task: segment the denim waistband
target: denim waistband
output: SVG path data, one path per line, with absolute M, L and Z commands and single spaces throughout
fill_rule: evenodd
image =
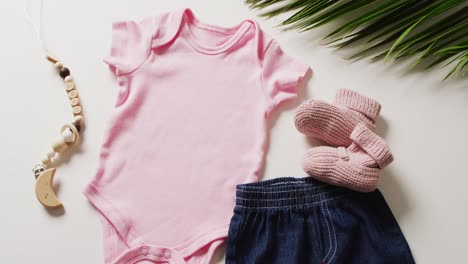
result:
M 354 192 L 342 187 L 333 186 L 316 180 L 310 177 L 302 178 L 284 177 L 253 183 L 243 184 L 237 185 L 236 192 L 236 206 L 244 208 L 291 208 L 312 206 L 323 202 L 328 201 Z

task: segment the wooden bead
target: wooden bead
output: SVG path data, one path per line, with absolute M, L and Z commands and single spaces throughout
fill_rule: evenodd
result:
M 79 105 L 80 101 L 79 98 L 73 98 L 71 101 L 72 106 L 76 106 Z
M 46 155 L 51 159 L 55 157 L 56 154 L 54 150 L 50 149 L 47 153 Z
M 75 117 L 75 121 L 78 121 L 76 122 L 82 123 L 84 121 L 84 117 L 81 115 L 76 115 Z
M 72 91 L 75 87 L 74 83 L 70 81 L 66 82 L 65 85 L 66 91 Z
M 83 127 L 83 125 L 84 119 L 82 115 L 76 115 L 75 117 L 75 121 L 72 123 L 76 128 L 78 132 L 82 132 L 81 131 Z
M 54 63 L 58 62 L 58 60 L 54 58 L 51 54 L 46 54 L 46 59 L 52 63 L 56 64 Z
M 65 142 L 67 143 L 71 143 L 75 142 L 75 136 L 72 131 L 71 129 L 66 129 L 62 131 L 61 135 Z
M 76 90 L 73 90 L 69 92 L 68 95 L 70 99 L 76 98 L 78 94 Z
M 71 75 L 70 74 L 70 70 L 68 68 L 64 67 L 60 69 L 59 74 L 64 80 L 67 76 Z
M 44 156 L 41 161 L 42 163 L 48 167 L 52 166 L 51 165 L 51 160 L 48 156 Z
M 81 132 L 82 126 L 82 124 L 78 121 L 76 121 L 72 123 L 74 125 L 78 132 Z
M 65 83 L 66 82 L 71 82 L 73 79 L 71 75 L 70 75 L 64 78 Z
M 74 137 L 74 141 L 69 143 L 71 144 L 75 144 L 79 139 L 79 131 L 75 124 L 76 121 L 71 124 L 66 124 L 62 127 L 61 131 L 62 135 L 66 130 L 70 130 L 73 133 Z
M 74 114 L 74 115 L 78 115 L 81 114 L 82 109 L 81 106 L 74 106 L 72 110 Z
M 53 143 L 52 147 L 55 152 L 60 153 L 67 149 L 68 147 L 68 145 L 63 138 L 60 138 L 60 139 Z
M 53 65 L 55 66 L 57 70 L 61 70 L 63 68 L 63 64 L 59 61 L 58 61 Z

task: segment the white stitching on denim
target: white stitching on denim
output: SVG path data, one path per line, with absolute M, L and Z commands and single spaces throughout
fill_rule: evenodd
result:
M 328 207 L 327 203 L 325 203 L 325 206 L 327 210 L 328 214 L 329 215 L 331 224 L 334 237 L 335 245 L 334 251 L 331 257 L 328 262 L 328 263 L 332 263 L 331 262 L 334 258 L 337 250 L 338 244 L 336 235 L 336 231 L 334 227 L 333 220 L 331 216 L 331 214 Z
M 351 193 L 348 193 L 346 194 L 334 197 L 329 199 L 324 199 L 326 200 L 310 203 L 299 204 L 292 206 L 276 206 L 268 207 L 248 206 L 236 205 L 236 207 L 248 209 L 281 209 L 295 207 L 300 207 L 313 205 L 336 199 L 349 195 Z
M 327 218 L 324 212 L 323 206 L 324 202 L 320 203 L 320 210 L 325 220 L 327 227 L 329 239 L 329 245 L 330 243 L 329 249 L 327 253 L 323 259 L 322 258 L 322 262 L 326 262 L 325 261 L 329 255 L 331 251 L 332 247 L 331 233 L 330 230 Z
M 338 189 L 335 189 L 328 192 L 319 193 L 317 194 L 300 197 L 283 198 L 279 199 L 273 198 L 267 199 L 269 198 L 262 198 L 256 199 L 248 198 L 236 197 L 236 199 L 244 200 L 259 201 L 279 201 L 283 200 L 300 199 L 305 198 L 312 197 L 329 194 L 338 191 Z M 316 201 L 319 202 L 321 201 Z

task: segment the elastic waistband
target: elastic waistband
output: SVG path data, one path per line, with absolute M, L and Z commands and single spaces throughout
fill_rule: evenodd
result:
M 237 185 L 236 194 L 236 206 L 243 208 L 255 208 L 259 209 L 278 208 L 295 208 L 306 207 L 316 205 L 322 202 L 331 200 L 354 192 L 342 187 L 333 186 L 316 180 L 311 177 L 302 178 L 284 177 L 253 183 Z

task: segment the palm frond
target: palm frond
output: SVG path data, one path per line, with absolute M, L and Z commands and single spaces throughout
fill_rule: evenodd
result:
M 453 75 L 464 74 L 468 69 L 468 1 L 464 0 L 245 0 L 251 8 L 265 10 L 260 15 L 268 19 L 286 13 L 290 15 L 278 25 L 288 30 L 308 31 L 329 24 L 334 24 L 324 38 L 327 45 L 338 49 L 362 43 L 364 47 L 349 57 L 349 59 L 359 59 L 374 54 L 372 60 L 398 60 L 413 56 L 417 56 L 412 66 L 423 63 L 427 65 L 426 70 L 444 62 L 448 62 L 443 66 L 454 65 L 445 79 Z

